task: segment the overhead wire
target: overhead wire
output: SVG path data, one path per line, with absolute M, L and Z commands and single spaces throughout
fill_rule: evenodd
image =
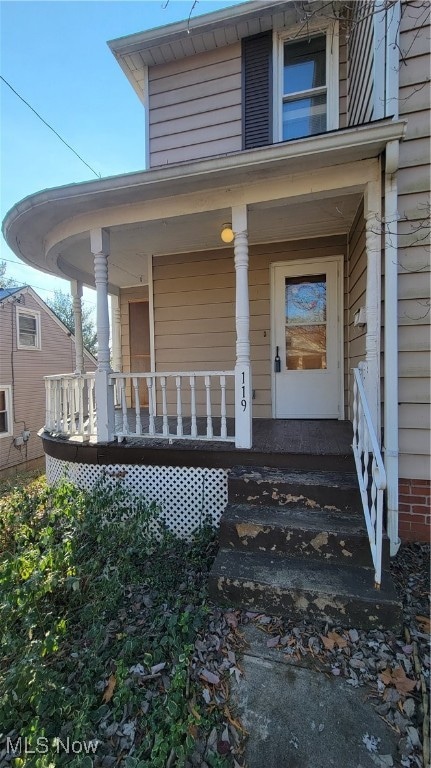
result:
M 48 122 L 33 108 L 29 102 L 25 100 L 5 78 L 0 74 L 0 78 L 21 101 L 44 123 L 59 139 L 67 148 L 71 150 L 76 157 L 88 168 L 94 173 L 97 178 L 101 178 L 101 174 L 96 171 L 92 166 L 87 163 L 81 156 Z

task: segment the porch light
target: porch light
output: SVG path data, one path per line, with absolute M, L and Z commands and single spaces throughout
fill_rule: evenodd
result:
M 226 223 L 222 225 L 222 226 L 220 235 L 223 242 L 229 244 L 227 243 L 231 243 L 234 239 L 234 233 L 232 229 L 232 224 L 230 223 Z

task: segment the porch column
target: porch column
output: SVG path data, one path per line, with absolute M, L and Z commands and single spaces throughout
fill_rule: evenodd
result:
M 368 182 L 366 189 L 364 203 L 364 214 L 366 222 L 366 243 L 367 265 L 366 296 L 366 318 L 367 326 L 365 343 L 366 353 L 364 372 L 364 386 L 379 446 L 381 442 L 380 413 L 380 373 L 381 301 L 381 191 L 379 182 Z
M 249 305 L 248 272 L 249 257 L 248 251 L 247 212 L 246 206 L 237 206 L 232 208 L 232 227 L 234 234 L 234 260 L 236 276 L 236 354 L 235 377 L 235 445 L 239 448 L 252 448 L 252 391 L 250 357 L 250 341 L 249 336 L 250 316 Z
M 108 442 L 113 439 L 114 429 L 114 407 L 113 386 L 108 379 L 111 372 L 110 361 L 109 334 L 108 276 L 109 235 L 106 230 L 98 228 L 90 231 L 91 252 L 94 258 L 94 268 L 97 303 L 97 311 L 96 315 L 98 344 L 98 367 L 95 373 L 95 389 L 97 420 L 97 440 L 103 442 Z
M 112 360 L 113 370 L 117 372 L 121 372 L 122 363 L 121 348 L 121 322 L 119 302 L 119 297 L 116 295 L 111 295 L 111 307 L 112 329 Z
M 73 310 L 74 321 L 75 355 L 75 373 L 78 374 L 84 373 L 84 350 L 83 341 L 82 318 L 82 295 L 83 291 L 81 282 L 77 281 L 71 281 L 71 290 Z

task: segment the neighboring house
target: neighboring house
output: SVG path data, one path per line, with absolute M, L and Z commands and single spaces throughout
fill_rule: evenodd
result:
M 260 476 L 266 499 L 303 500 L 313 506 L 309 476 L 297 481 L 294 492 L 285 477 L 276 482 L 261 466 L 301 472 L 323 470 L 324 507 L 340 509 L 343 482 L 325 474 L 331 469 L 356 469 L 377 578 L 380 583 L 381 503 L 385 494 L 385 524 L 394 554 L 401 538 L 429 537 L 430 454 L 429 357 L 429 156 L 429 4 L 393 1 L 353 3 L 251 2 L 109 42 L 109 46 L 145 108 L 147 170 L 36 193 L 15 205 L 2 225 L 7 242 L 23 261 L 97 289 L 98 368 L 80 430 L 81 445 L 70 435 L 68 394 L 58 400 L 62 377 L 51 391 L 44 442 L 50 479 L 60 477 L 66 465 L 81 482 L 92 483 L 103 467 L 166 506 L 176 529 L 184 533 L 207 511 L 218 521 L 229 495 L 235 501 L 237 465 L 254 468 L 247 480 Z M 343 523 L 321 521 L 310 551 L 314 557 Z M 344 547 L 343 555 L 360 565 L 359 550 Z M 112 373 L 108 296 L 112 296 Z M 242 510 L 246 532 L 255 512 Z M 241 537 L 244 546 L 257 534 Z
M 38 434 L 44 423 L 46 398 L 44 376 L 61 373 L 68 373 L 76 370 L 75 340 L 67 328 L 30 286 L 0 289 L 0 476 L 43 466 L 44 456 L 43 446 Z M 95 359 L 85 351 L 85 370 L 94 371 L 96 366 Z

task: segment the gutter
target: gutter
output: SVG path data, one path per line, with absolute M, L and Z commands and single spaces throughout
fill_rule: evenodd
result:
M 313 137 L 286 142 L 209 159 L 131 173 L 52 188 L 31 195 L 18 202 L 5 216 L 2 226 L 3 235 L 12 249 L 15 245 L 8 240 L 9 229 L 24 215 L 36 208 L 52 202 L 66 201 L 136 188 L 149 189 L 148 199 L 157 198 L 158 187 L 167 186 L 172 182 L 181 180 L 183 192 L 187 183 L 199 179 L 212 181 L 215 176 L 223 177 L 228 171 L 251 171 L 258 167 L 264 168 L 276 165 L 278 169 L 281 163 L 286 164 L 290 161 L 347 149 L 389 142 L 403 138 L 407 121 L 386 119 L 374 124 L 339 130 Z M 121 204 L 121 199 L 114 204 Z

